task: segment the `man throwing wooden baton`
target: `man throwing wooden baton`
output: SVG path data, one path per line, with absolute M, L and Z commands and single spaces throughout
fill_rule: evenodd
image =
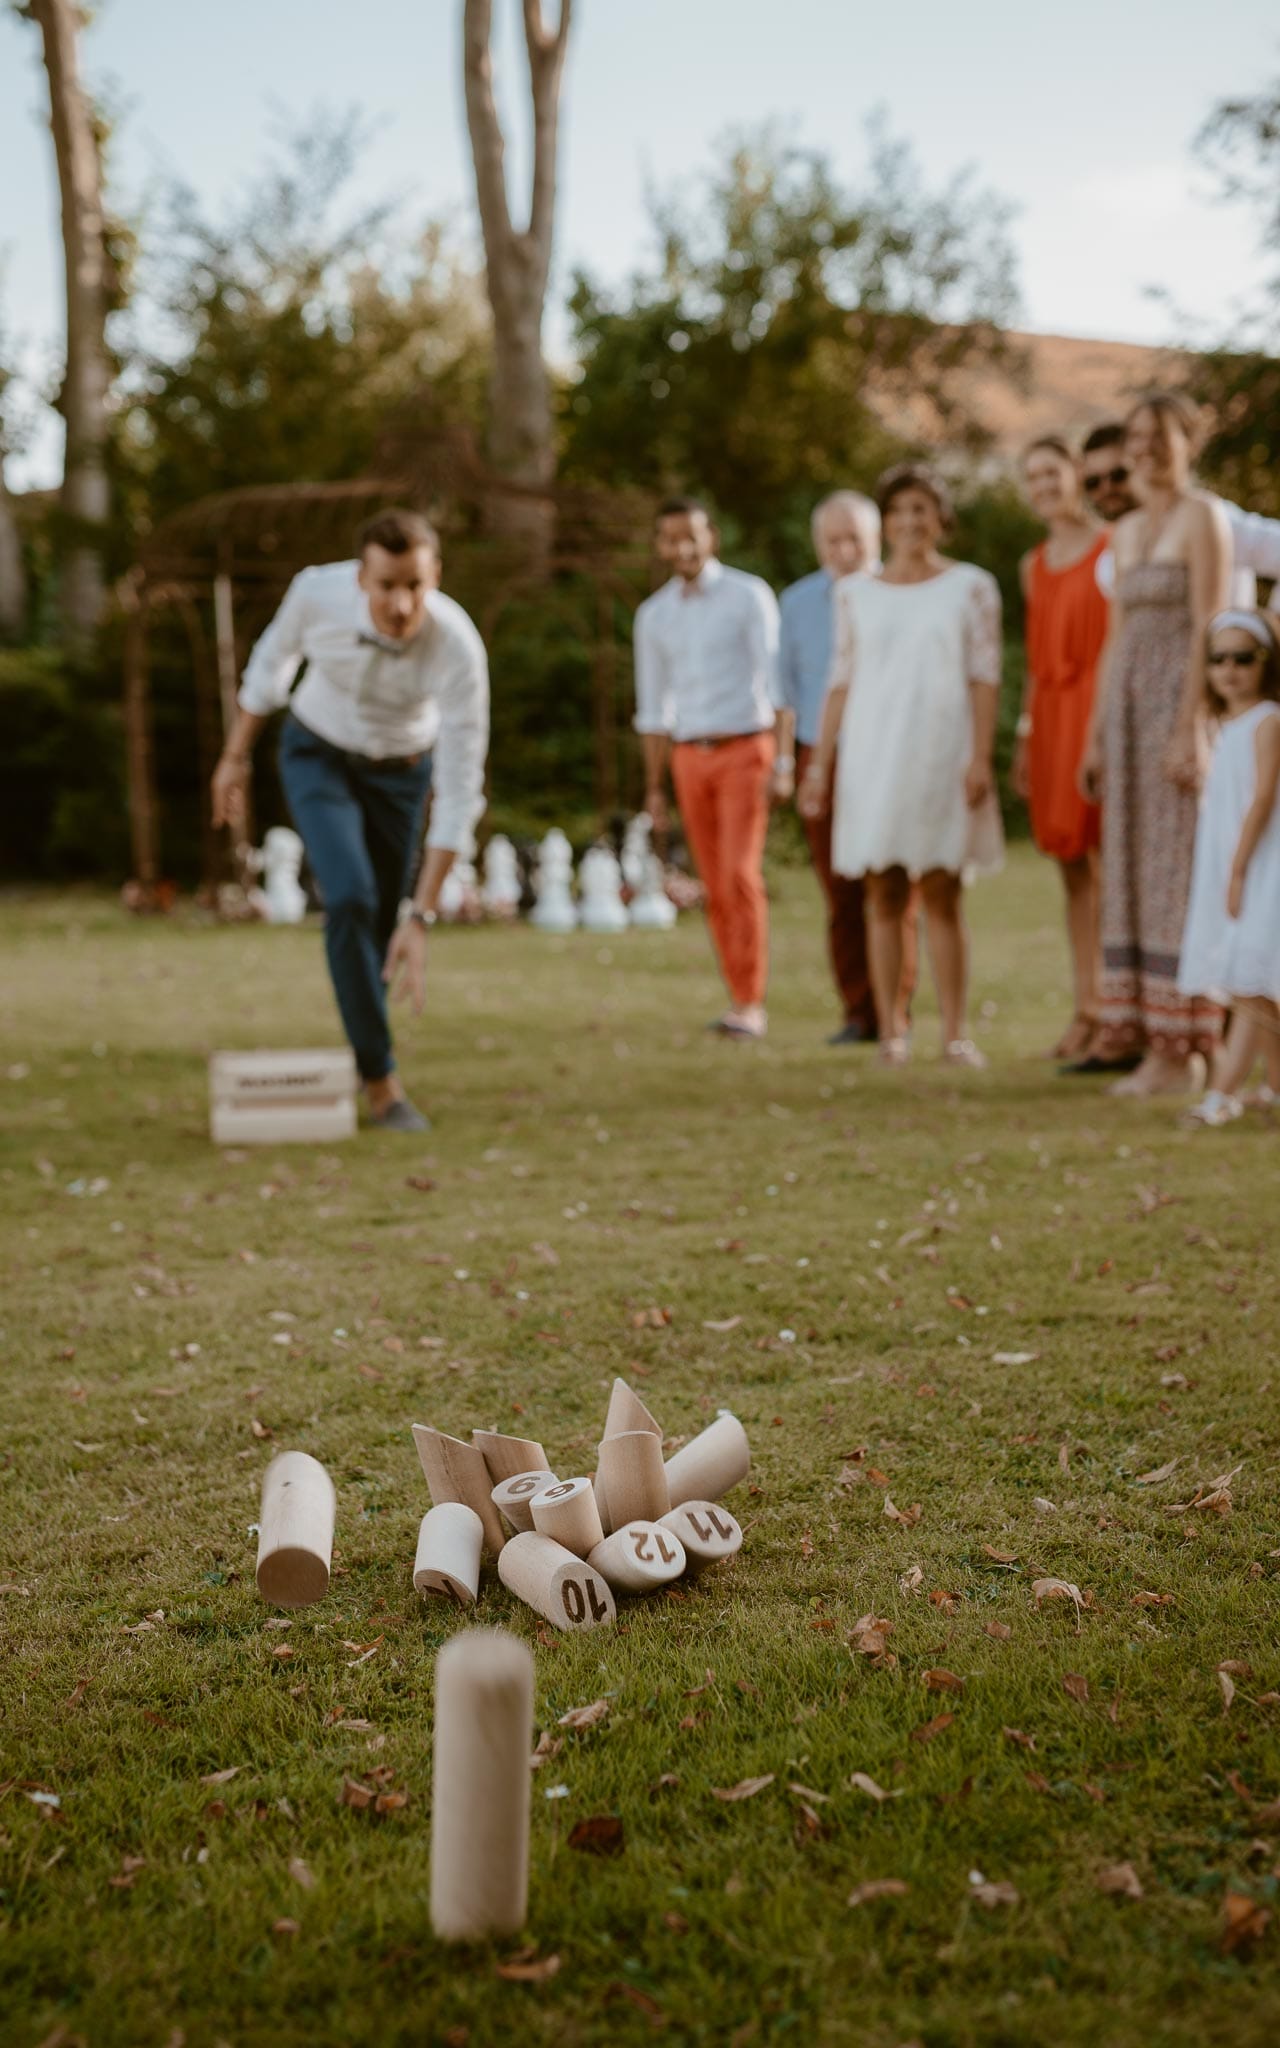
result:
M 360 532 L 359 559 L 305 569 L 293 580 L 275 617 L 254 647 L 243 676 L 237 719 L 211 781 L 213 825 L 240 825 L 252 749 L 269 715 L 287 705 L 278 754 L 282 786 L 324 901 L 328 965 L 341 1018 L 363 1080 L 371 1121 L 384 1128 L 410 1132 L 427 1128 L 397 1076 L 387 1009 L 388 995 L 407 995 L 417 1015 L 425 999 L 427 938 L 440 890 L 458 849 L 480 815 L 488 734 L 488 673 L 484 643 L 466 612 L 439 590 L 440 546 L 432 526 L 415 513 L 392 510 L 373 518 Z M 428 787 L 434 790 L 427 845 L 412 897 L 407 896 Z M 291 699 L 290 692 L 304 660 L 307 672 Z

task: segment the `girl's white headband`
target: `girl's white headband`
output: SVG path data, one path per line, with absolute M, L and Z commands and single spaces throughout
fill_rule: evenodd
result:
M 1270 625 L 1259 613 L 1240 609 L 1224 609 L 1216 614 L 1210 622 L 1209 630 L 1210 634 L 1226 629 L 1244 630 L 1258 645 L 1276 652 L 1276 640 Z

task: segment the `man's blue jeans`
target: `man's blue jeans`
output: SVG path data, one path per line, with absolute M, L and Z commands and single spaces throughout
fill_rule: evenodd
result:
M 382 971 L 399 904 L 409 887 L 431 771 L 428 753 L 413 761 L 383 762 L 338 748 L 307 729 L 290 713 L 286 717 L 280 741 L 279 768 L 284 792 L 325 906 L 328 966 L 344 1027 L 363 1080 L 384 1079 L 395 1067 Z

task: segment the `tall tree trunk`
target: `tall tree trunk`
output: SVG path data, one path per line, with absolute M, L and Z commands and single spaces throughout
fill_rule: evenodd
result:
M 496 530 L 545 545 L 551 533 L 552 506 L 545 493 L 555 477 L 555 454 L 549 381 L 542 351 L 541 330 L 553 241 L 559 101 L 573 0 L 560 0 L 559 24 L 552 30 L 543 21 L 542 0 L 521 0 L 529 67 L 534 130 L 532 187 L 527 228 L 517 229 L 513 224 L 504 168 L 504 140 L 493 91 L 492 0 L 464 0 L 464 84 L 494 335 L 488 446 L 491 463 L 504 479 L 528 489 L 530 495 L 503 497 L 491 510 Z
M 61 508 L 66 529 L 61 580 L 61 610 L 64 645 L 75 660 L 91 656 L 104 605 L 103 539 L 109 510 L 109 488 L 105 464 L 110 366 L 104 337 L 110 291 L 110 265 L 105 238 L 100 155 L 92 106 L 79 78 L 77 38 L 83 17 L 74 0 L 29 0 L 28 12 L 40 28 L 49 87 L 50 115 L 60 193 L 66 288 L 66 363 L 59 403 L 66 424 Z
M 21 637 L 26 618 L 27 592 L 22 543 L 11 499 L 6 488 L 3 472 L 3 452 L 0 450 L 0 638 L 17 639 Z

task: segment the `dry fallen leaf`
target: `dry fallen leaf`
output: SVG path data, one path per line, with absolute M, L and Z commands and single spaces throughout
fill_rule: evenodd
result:
M 1033 1507 L 1040 1514 L 1052 1514 L 1057 1512 L 1056 1505 L 1046 1497 L 1033 1497 Z
M 224 1784 L 229 1782 L 238 1774 L 241 1767 L 234 1766 L 202 1776 L 199 1782 L 204 1785 L 210 1787 Z
M 1130 1604 L 1143 1608 L 1167 1606 L 1173 1604 L 1175 1597 L 1171 1594 L 1161 1594 L 1151 1591 L 1143 1591 L 1131 1597 Z
M 901 1790 L 888 1791 L 884 1789 L 868 1774 L 859 1771 L 852 1773 L 848 1781 L 850 1787 L 861 1791 L 878 1803 L 902 1796 Z
M 316 1880 L 308 1864 L 301 1857 L 294 1857 L 289 1860 L 288 1867 L 290 1876 L 304 1889 L 309 1890 L 315 1888 Z
M 914 1527 L 920 1519 L 922 1510 L 918 1502 L 905 1510 L 898 1510 L 887 1493 L 883 1505 L 884 1516 L 905 1527 Z
M 272 1927 L 273 1934 L 287 1938 L 292 1938 L 300 1932 L 300 1923 L 295 1919 L 288 1917 L 282 1917 L 274 1921 Z
M 926 1744 L 953 1724 L 955 1717 L 953 1713 L 944 1712 L 911 1731 L 910 1740 Z
M 1125 1861 L 1099 1870 L 1095 1878 L 1096 1888 L 1105 1893 L 1139 1899 L 1144 1896 L 1144 1890 L 1132 1863 Z
M 569 1710 L 559 1718 L 557 1725 L 573 1730 L 584 1730 L 596 1725 L 605 1719 L 611 1709 L 612 1701 L 606 1697 L 601 1697 L 587 1705 Z
M 1086 1703 L 1089 1697 L 1088 1679 L 1080 1674 L 1068 1673 L 1063 1675 L 1062 1684 L 1068 1695 L 1079 1703 Z
M 847 1903 L 848 1907 L 855 1907 L 882 1897 L 894 1897 L 906 1895 L 910 1888 L 906 1882 L 896 1879 L 866 1880 L 854 1889 L 848 1897 Z
M 1036 1748 L 1035 1737 L 1008 1726 L 1004 1726 L 1001 1731 L 1006 1739 L 1029 1751 L 1034 1752 Z
M 365 1810 L 374 1802 L 375 1794 L 372 1789 L 348 1777 L 344 1777 L 339 1797 L 339 1803 L 359 1811 Z
M 982 1878 L 979 1873 L 973 1872 L 970 1877 L 972 1896 L 987 1909 L 992 1910 L 1001 1905 L 1016 1905 L 1019 1901 L 1019 1893 L 1009 1881 L 990 1882 Z
M 962 1693 L 964 1689 L 964 1681 L 951 1671 L 940 1667 L 925 1669 L 922 1675 L 927 1690 Z
M 721 1320 L 703 1320 L 702 1328 L 718 1333 L 727 1333 L 739 1327 L 743 1321 L 741 1315 L 737 1315 Z
M 731 1788 L 711 1788 L 712 1796 L 724 1802 L 739 1802 L 753 1797 L 774 1782 L 776 1774 L 771 1773 L 760 1776 L 744 1779 Z
M 1229 1712 L 1235 1696 L 1235 1686 L 1234 1681 L 1228 1673 L 1220 1667 L 1216 1674 L 1223 1698 L 1224 1706 L 1224 1714 Z
M 1080 1614 L 1084 1603 L 1082 1594 L 1075 1584 L 1056 1578 L 1049 1577 L 1033 1580 L 1032 1591 L 1038 1609 L 1043 1600 L 1057 1598 L 1068 1599 L 1074 1603 L 1077 1633 L 1080 1633 Z
M 995 1640 L 1006 1641 L 1011 1639 L 1012 1631 L 1006 1624 L 992 1620 L 985 1625 L 984 1633 Z
M 1007 1553 L 997 1549 L 991 1545 L 984 1543 L 982 1547 L 985 1555 L 996 1563 L 1007 1566 L 1015 1564 L 1017 1560 L 1016 1554 Z
M 1223 1921 L 1219 1947 L 1222 1954 L 1233 1954 L 1250 1949 L 1263 1936 L 1271 1917 L 1270 1912 L 1248 1895 L 1228 1890 L 1224 1896 L 1222 1913 Z
M 545 1762 L 554 1758 L 563 1750 L 564 1744 L 563 1738 L 552 1737 L 549 1731 L 542 1731 L 530 1759 L 531 1768 L 536 1770 Z
M 573 1849 L 601 1856 L 616 1856 L 623 1852 L 625 1844 L 623 1823 L 620 1817 L 611 1815 L 597 1815 L 582 1819 L 575 1823 L 567 1836 L 567 1845 Z
M 559 1954 L 552 1954 L 539 1958 L 526 1949 L 513 1957 L 496 1965 L 496 1974 L 506 1981 L 522 1983 L 543 1983 L 554 1977 L 560 1971 L 561 1961 Z
M 916 1592 L 923 1582 L 924 1575 L 921 1566 L 914 1565 L 898 1579 L 899 1590 L 904 1594 L 910 1594 Z
M 1163 1465 L 1138 1476 L 1133 1483 L 1137 1485 L 1153 1485 L 1161 1483 L 1169 1478 L 1176 1468 L 1179 1461 L 1176 1457 Z

